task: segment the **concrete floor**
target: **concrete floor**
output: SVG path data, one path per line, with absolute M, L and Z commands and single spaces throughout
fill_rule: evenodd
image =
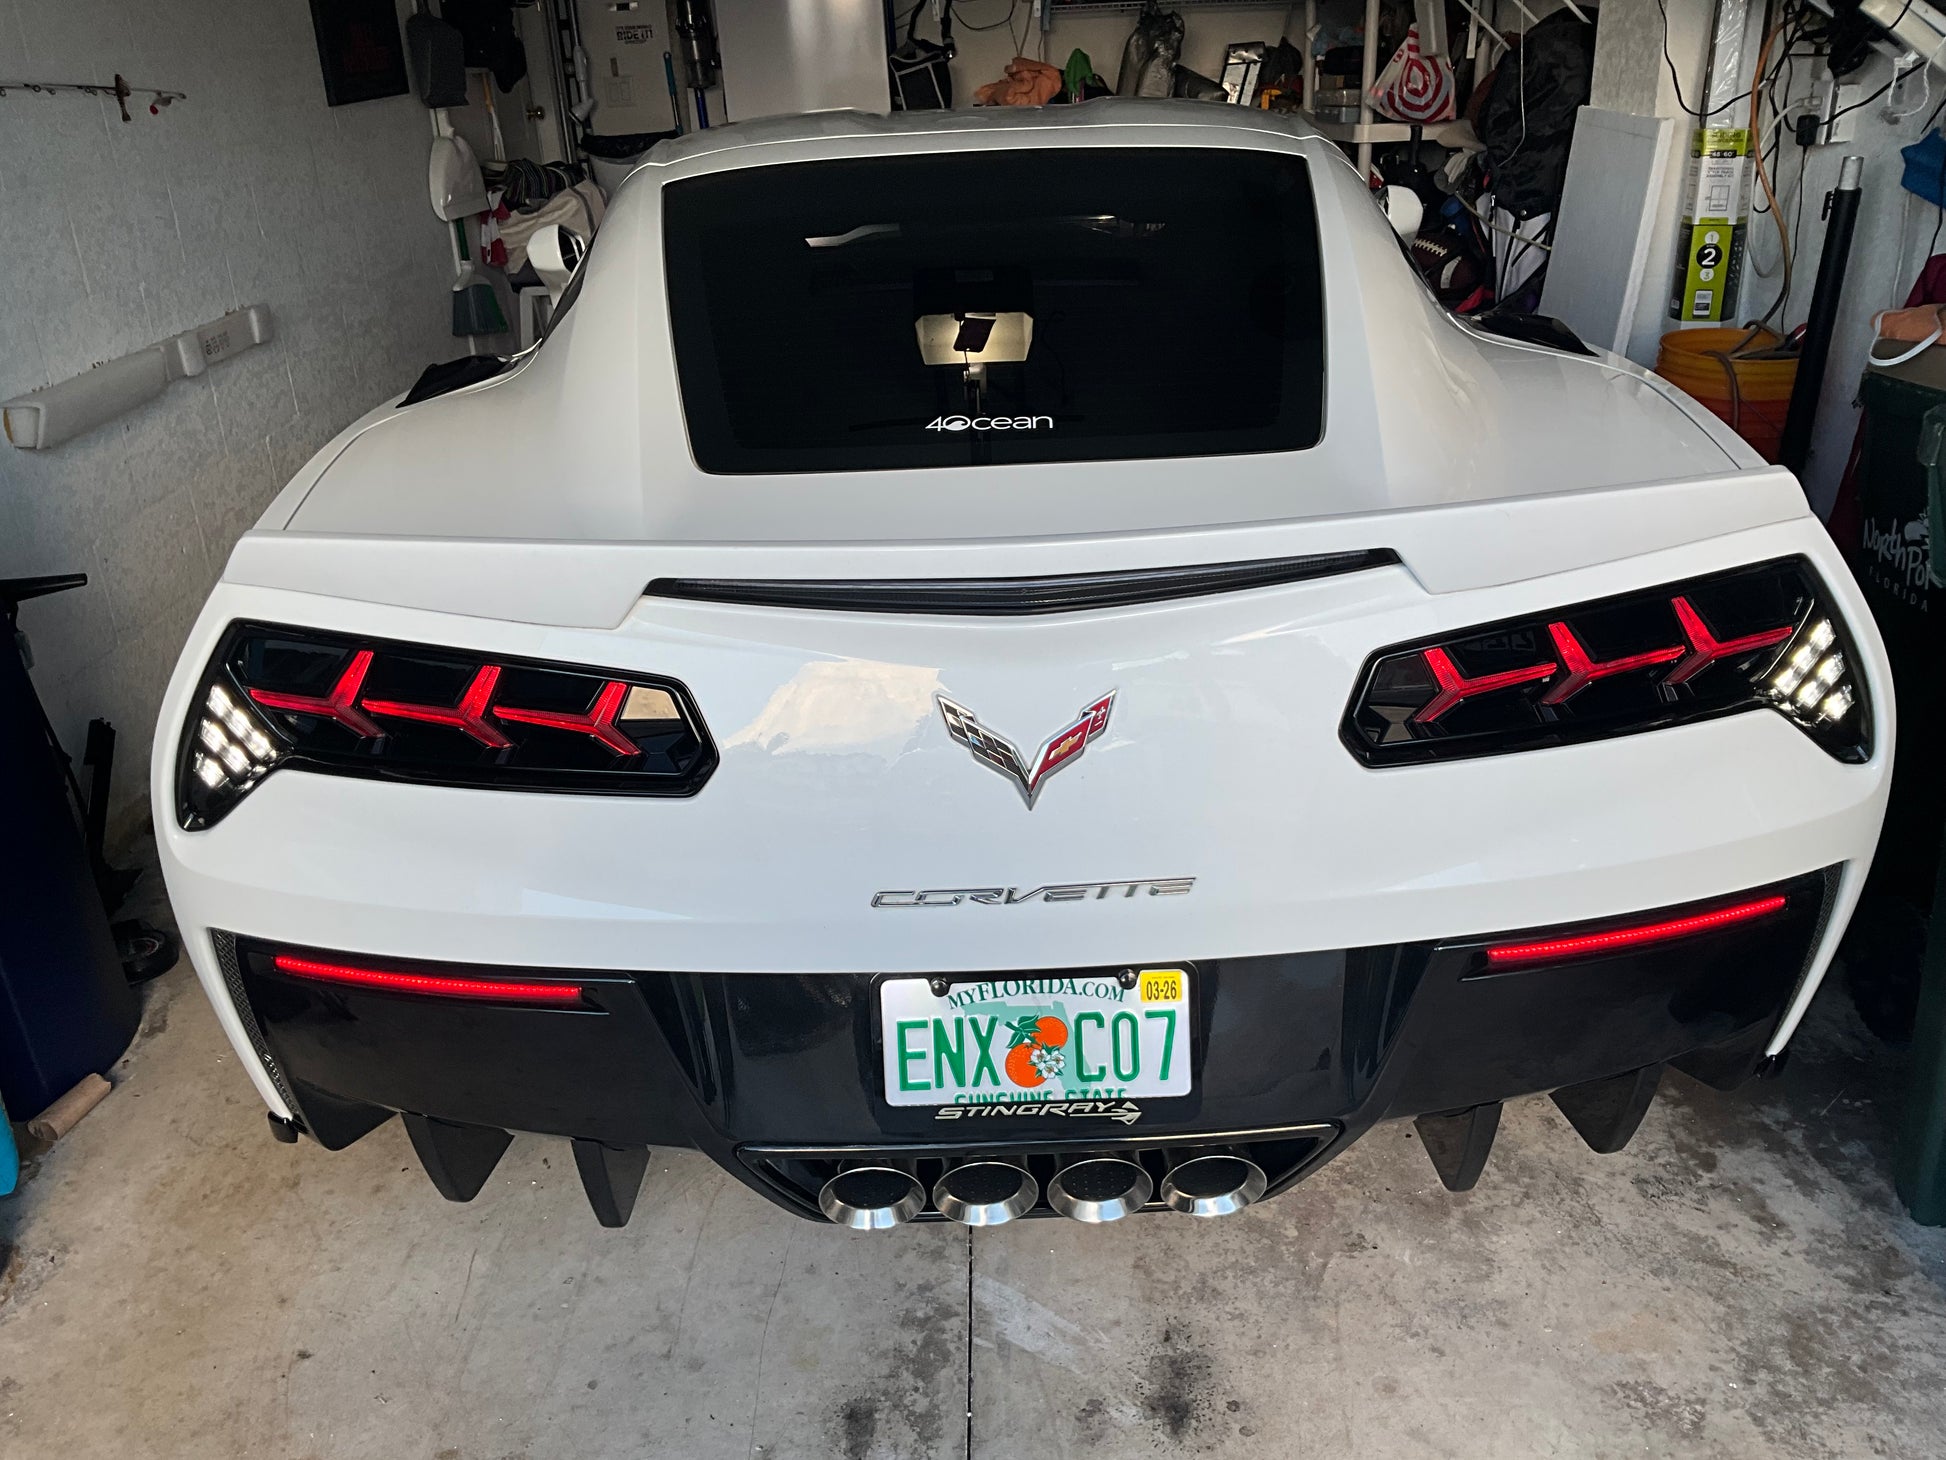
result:
M 118 1089 L 0 1205 L 0 1456 L 66 1460 L 556 1460 L 632 1457 L 1245 1455 L 1254 1456 L 1937 1456 L 1946 1451 L 1946 1236 L 1904 1219 L 1885 1178 L 1899 1061 L 1858 1029 L 1841 994 L 1827 994 L 1784 1079 L 1724 1097 L 1674 1076 L 1627 1153 L 1593 1156 L 1543 1098 L 1511 1106 L 1485 1180 L 1471 1196 L 1444 1194 L 1408 1125 L 1386 1126 L 1292 1194 L 1231 1219 L 1144 1218 L 1106 1229 L 1042 1220 L 980 1234 L 938 1225 L 860 1236 L 785 1216 L 696 1156 L 658 1158 L 629 1228 L 603 1232 L 588 1214 L 564 1143 L 521 1137 L 475 1204 L 448 1206 L 422 1176 L 396 1121 L 345 1153 L 278 1145 L 185 966 L 150 988 L 143 1033 L 114 1075 Z

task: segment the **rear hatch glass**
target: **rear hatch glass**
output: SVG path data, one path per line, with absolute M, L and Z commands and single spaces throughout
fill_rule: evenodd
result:
M 668 289 L 681 389 L 693 454 L 704 471 L 723 473 L 816 472 L 1303 450 L 1320 438 L 1324 391 L 1322 291 L 1312 190 L 1303 159 L 1247 149 L 1060 147 L 858 159 L 741 168 L 666 185 L 663 197 Z

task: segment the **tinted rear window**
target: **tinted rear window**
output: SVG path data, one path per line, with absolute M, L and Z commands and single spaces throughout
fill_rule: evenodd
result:
M 1322 296 L 1312 190 L 1303 160 L 1282 154 L 1231 149 L 1043 148 L 750 167 L 674 183 L 664 189 L 666 263 L 677 360 L 692 449 L 703 470 L 724 473 L 856 470 L 1299 450 L 1317 443 L 1325 387 Z

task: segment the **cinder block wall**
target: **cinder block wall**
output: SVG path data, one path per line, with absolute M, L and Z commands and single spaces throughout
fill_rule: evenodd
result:
M 64 744 L 78 759 L 87 719 L 106 715 L 117 727 L 116 822 L 125 826 L 146 802 L 147 759 L 160 696 L 188 628 L 235 542 L 306 458 L 351 420 L 408 384 L 427 363 L 465 353 L 450 333 L 448 244 L 427 202 L 428 114 L 410 95 L 332 109 L 326 103 L 306 0 L 0 0 L 0 80 L 110 80 L 113 75 L 189 93 L 158 117 L 136 102 L 125 125 L 111 99 L 9 93 L 0 108 L 0 399 L 53 382 L 250 302 L 269 305 L 278 337 L 95 432 L 43 453 L 0 446 L 0 577 L 85 570 L 89 587 L 27 605 L 20 619 L 36 654 L 35 679 Z

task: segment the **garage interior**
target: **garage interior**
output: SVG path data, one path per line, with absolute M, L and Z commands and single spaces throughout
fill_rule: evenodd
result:
M 0 847 L 0 1132 L 0 1454 L 530 1460 L 609 1456 L 1393 1455 L 1930 1456 L 1946 1453 L 1946 921 L 1934 918 L 1946 775 L 1930 723 L 1946 554 L 1931 555 L 1946 507 L 1946 349 L 1932 305 L 1946 303 L 1946 13 L 1913 0 L 1318 0 L 1259 5 L 1019 0 L 266 0 L 245 18 L 218 0 L 0 0 L 0 410 L 0 598 L 17 624 L 18 666 L 0 644 L 0 803 L 21 809 Z M 1413 1122 L 1387 1124 L 1291 1191 L 1219 1221 L 1031 1222 L 858 1233 L 791 1217 L 692 1151 L 656 1150 L 626 1227 L 598 1226 L 566 1142 L 520 1134 L 468 1204 L 442 1201 L 399 1120 L 338 1153 L 267 1133 L 263 1109 L 175 940 L 147 788 L 152 729 L 181 647 L 232 549 L 291 479 L 353 420 L 409 390 L 474 378 L 542 337 L 578 262 L 551 224 L 586 245 L 628 169 L 677 132 L 835 108 L 1062 106 L 1116 93 L 1292 113 L 1339 144 L 1407 235 L 1411 261 L 1445 306 L 1500 332 L 1555 328 L 1660 372 L 1793 472 L 1854 568 L 1893 656 L 1903 731 L 1874 881 L 1788 1056 L 1731 1092 L 1670 1071 L 1625 1151 L 1601 1156 L 1546 1096 L 1509 1102 L 1478 1186 L 1453 1192 Z M 71 922 L 109 977 L 47 989 Z M 60 902 L 25 896 L 61 857 L 81 870 Z

